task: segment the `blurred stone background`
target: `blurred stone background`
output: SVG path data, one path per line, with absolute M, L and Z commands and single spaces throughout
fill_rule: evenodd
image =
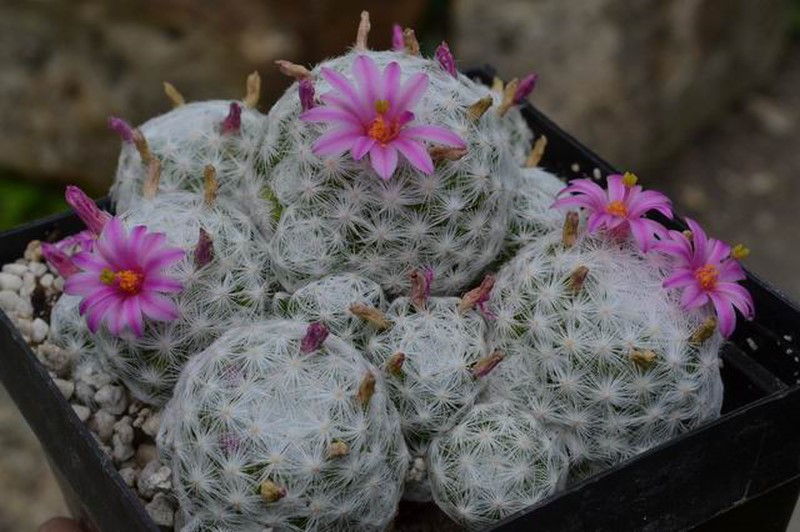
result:
M 308 64 L 338 53 L 353 41 L 359 10 L 370 9 L 372 19 L 371 45 L 388 47 L 391 22 L 415 27 L 426 51 L 446 38 L 462 66 L 493 64 L 506 79 L 536 70 L 541 76 L 532 101 L 569 131 L 615 165 L 638 172 L 646 185 L 670 193 L 681 213 L 696 217 L 716 236 L 752 247 L 748 265 L 791 295 L 800 298 L 800 256 L 795 207 L 800 201 L 800 0 L 407 0 L 401 2 L 306 0 L 3 0 L 0 4 L 0 230 L 64 208 L 61 198 L 64 183 L 79 183 L 101 196 L 111 183 L 119 142 L 104 126 L 108 115 L 120 115 L 137 124 L 170 108 L 160 84 L 168 79 L 190 100 L 243 96 L 245 75 L 258 69 L 266 92 L 261 106 L 266 110 L 287 84 L 271 63 L 280 57 Z M 36 443 L 7 397 L 0 392 L 0 484 L 5 487 L 0 503 L 0 531 L 35 530 L 36 522 L 65 509 Z

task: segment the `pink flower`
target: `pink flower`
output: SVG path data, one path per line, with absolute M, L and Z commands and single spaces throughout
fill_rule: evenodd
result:
M 538 74 L 534 73 L 531 73 L 520 81 L 512 101 L 516 104 L 520 104 L 532 93 L 536 85 L 538 78 Z
M 97 235 L 101 233 L 107 221 L 111 218 L 110 214 L 100 209 L 93 200 L 86 195 L 81 189 L 72 185 L 66 186 L 65 198 L 67 202 L 75 211 L 90 231 Z
M 614 232 L 631 232 L 641 252 L 647 252 L 655 242 L 654 235 L 662 237 L 666 236 L 666 229 L 660 224 L 644 217 L 648 211 L 655 210 L 670 218 L 673 216 L 669 199 L 661 193 L 654 191 L 643 191 L 641 186 L 636 185 L 633 174 L 620 175 L 614 174 L 607 177 L 608 187 L 607 191 L 589 179 L 575 179 L 558 195 L 571 194 L 558 200 L 552 206 L 556 208 L 568 208 L 579 207 L 586 208 L 589 213 L 587 230 L 590 234 L 602 227 Z
M 74 264 L 69 254 L 56 244 L 44 243 L 42 245 L 42 252 L 45 259 L 62 277 L 66 278 L 80 271 Z
M 655 244 L 654 248 L 674 257 L 675 263 L 673 273 L 662 283 L 665 288 L 683 288 L 681 304 L 684 309 L 691 310 L 702 306 L 710 301 L 716 310 L 721 334 L 727 339 L 735 330 L 736 318 L 734 309 L 738 309 L 746 319 L 752 319 L 754 315 L 754 307 L 752 298 L 749 292 L 737 282 L 747 278 L 738 261 L 731 257 L 731 247 L 723 242 L 708 237 L 696 222 L 687 218 L 686 221 L 691 231 L 691 236 L 672 230 L 668 233 L 669 238 Z
M 366 56 L 358 56 L 353 65 L 353 76 L 356 81 L 356 87 L 340 73 L 327 68 L 320 69 L 322 75 L 335 89 L 321 96 L 324 105 L 305 111 L 300 118 L 310 122 L 326 122 L 332 125 L 331 129 L 319 137 L 313 146 L 314 153 L 321 156 L 336 155 L 349 151 L 357 162 L 369 153 L 371 165 L 383 180 L 390 179 L 398 165 L 398 153 L 402 154 L 414 167 L 426 174 L 433 173 L 434 165 L 423 141 L 429 141 L 464 149 L 465 144 L 459 136 L 443 127 L 430 125 L 411 125 L 415 117 L 411 111 L 424 95 L 427 88 L 428 78 L 425 73 L 416 73 L 401 84 L 401 70 L 398 63 L 390 62 L 382 74 L 372 59 Z
M 405 48 L 403 29 L 399 24 L 394 24 L 392 28 L 392 49 L 395 51 L 403 51 Z
M 97 235 L 88 229 L 87 229 L 75 234 L 67 237 L 57 242 L 55 245 L 59 250 L 64 252 L 69 256 L 81 251 L 92 251 Z
M 145 226 L 138 226 L 128 233 L 119 218 L 113 216 L 106 224 L 97 240 L 93 251 L 79 253 L 72 258 L 74 265 L 83 270 L 68 276 L 64 289 L 65 293 L 83 296 L 79 309 L 81 314 L 86 316 L 88 328 L 95 333 L 104 321 L 110 332 L 118 336 L 127 326 L 138 336 L 142 336 L 144 328 L 143 315 L 155 321 L 170 321 L 178 318 L 178 310 L 173 301 L 161 294 L 177 293 L 183 289 L 182 284 L 164 271 L 184 256 L 183 250 L 166 245 L 166 236 L 161 233 L 149 232 Z

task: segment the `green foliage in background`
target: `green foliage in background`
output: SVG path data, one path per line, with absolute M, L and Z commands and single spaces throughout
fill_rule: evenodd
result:
M 8 229 L 15 226 L 47 215 L 66 210 L 67 206 L 63 198 L 63 187 L 28 181 L 18 176 L 0 169 L 0 231 Z

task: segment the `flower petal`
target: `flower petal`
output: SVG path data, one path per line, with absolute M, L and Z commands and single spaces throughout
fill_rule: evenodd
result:
M 412 110 L 424 95 L 428 84 L 428 78 L 426 74 L 422 73 L 416 73 L 406 80 L 399 89 L 394 110 L 398 113 L 404 110 Z
M 124 323 L 131 329 L 135 336 L 140 337 L 143 335 L 144 329 L 143 319 L 138 297 L 129 297 L 124 300 L 121 309 Z
M 357 161 L 361 160 L 370 150 L 376 142 L 376 140 L 368 136 L 360 136 L 355 142 L 351 149 L 351 153 L 354 159 Z
M 338 155 L 351 149 L 357 139 L 363 135 L 360 129 L 348 128 L 339 128 L 329 131 L 320 136 L 315 142 L 312 149 L 317 156 Z
M 185 252 L 183 249 L 175 247 L 164 247 L 155 252 L 151 253 L 143 263 L 142 261 L 142 267 L 145 272 L 149 272 L 165 268 L 178 261 L 184 258 Z
M 721 294 L 712 292 L 709 295 L 714 306 L 717 314 L 720 332 L 724 338 L 729 338 L 735 329 L 736 321 L 735 313 L 732 306 L 726 297 Z
M 384 181 L 390 179 L 394 172 L 397 166 L 398 160 L 397 150 L 391 145 L 382 146 L 376 143 L 370 150 L 370 158 L 372 166 L 378 174 Z
M 81 272 L 72 275 L 65 281 L 64 292 L 70 295 L 88 295 L 95 291 L 103 288 L 104 286 L 100 281 L 98 273 L 92 272 Z
M 385 67 L 383 75 L 382 98 L 386 100 L 390 103 L 390 112 L 394 111 L 393 107 L 396 103 L 397 95 L 400 89 L 400 83 L 401 69 L 398 63 L 394 61 L 392 61 Z
M 348 124 L 360 127 L 362 124 L 357 115 L 346 109 L 326 105 L 324 106 L 316 106 L 304 112 L 300 115 L 300 119 L 309 122 L 325 122 L 337 124 Z
M 365 55 L 359 55 L 353 63 L 352 71 L 361 93 L 362 101 L 373 104 L 379 99 L 379 94 L 382 78 L 380 73 L 374 61 L 369 57 Z
M 368 109 L 366 103 L 356 89 L 345 76 L 329 68 L 322 67 L 320 71 L 322 75 L 335 90 L 345 98 L 349 108 L 358 115 L 363 123 L 367 121 L 369 116 Z
M 142 284 L 142 290 L 145 292 L 152 292 L 175 293 L 179 292 L 183 290 L 183 284 L 176 279 L 160 275 L 148 275 Z
M 391 143 L 409 162 L 413 166 L 422 172 L 428 175 L 434 172 L 434 165 L 430 155 L 424 145 L 414 140 L 403 138 L 399 138 Z
M 673 274 L 665 279 L 662 284 L 663 287 L 667 289 L 678 288 L 690 285 L 691 284 L 696 284 L 696 280 L 694 276 L 693 272 L 684 270 Z
M 166 297 L 158 294 L 146 293 L 139 296 L 139 302 L 143 313 L 149 318 L 156 321 L 171 321 L 179 317 L 179 312 L 177 307 L 173 301 Z
M 627 189 L 623 182 L 623 176 L 618 174 L 614 174 L 607 176 L 607 184 L 608 198 L 609 202 L 614 201 L 624 201 L 625 199 Z

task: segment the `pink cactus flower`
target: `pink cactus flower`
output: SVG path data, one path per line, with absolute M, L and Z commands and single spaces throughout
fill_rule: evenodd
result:
M 325 67 L 321 71 L 322 76 L 333 86 L 333 90 L 321 96 L 323 104 L 302 113 L 301 119 L 311 122 L 322 122 L 332 124 L 331 128 L 317 139 L 313 146 L 314 153 L 320 156 L 338 155 L 347 151 L 358 161 L 368 154 L 373 168 L 384 181 L 391 178 L 398 164 L 398 153 L 403 155 L 413 167 L 426 174 L 431 174 L 435 167 L 423 141 L 428 141 L 458 148 L 466 148 L 464 141 L 457 135 L 444 127 L 429 125 L 412 125 L 415 118 L 412 110 L 423 97 L 427 88 L 428 78 L 426 74 L 416 73 L 401 84 L 401 68 L 397 62 L 388 63 L 382 74 L 372 59 L 363 55 L 357 57 L 353 65 L 353 76 L 357 82 L 355 86 L 341 74 Z
M 137 337 L 143 335 L 144 325 L 143 316 L 156 321 L 170 321 L 178 318 L 178 310 L 174 302 L 163 294 L 178 293 L 183 287 L 179 281 L 169 276 L 166 270 L 185 255 L 183 250 L 166 245 L 165 234 L 149 232 L 145 226 L 136 226 L 129 234 L 118 217 L 112 217 L 105 225 L 92 252 L 80 252 L 72 258 L 74 265 L 83 270 L 68 276 L 64 289 L 65 293 L 82 296 L 79 312 L 86 317 L 88 327 L 94 334 L 104 321 L 113 335 L 120 335 L 127 326 Z
M 405 44 L 404 39 L 403 30 L 402 26 L 398 24 L 394 24 L 392 28 L 392 49 L 395 51 L 403 51 L 405 48 Z
M 65 198 L 68 204 L 74 209 L 76 213 L 91 232 L 98 236 L 101 233 L 108 220 L 111 220 L 111 215 L 97 207 L 96 203 L 90 198 L 77 186 L 70 185 L 66 187 Z
M 623 234 L 630 232 L 641 252 L 647 252 L 656 241 L 654 235 L 664 238 L 667 232 L 665 228 L 657 222 L 643 217 L 652 209 L 672 219 L 671 201 L 664 195 L 655 191 L 643 191 L 641 186 L 633 184 L 636 179 L 628 179 L 632 174 L 621 175 L 615 174 L 607 177 L 608 187 L 607 191 L 589 179 L 580 179 L 574 180 L 560 192 L 558 196 L 570 195 L 559 199 L 553 204 L 553 208 L 585 208 L 589 213 L 587 230 L 590 234 L 603 227 L 610 231 Z
M 73 274 L 81 271 L 74 264 L 69 254 L 56 244 L 44 243 L 42 245 L 42 252 L 45 259 L 62 277 L 67 278 Z
M 681 304 L 684 309 L 689 310 L 699 308 L 710 301 L 716 311 L 720 332 L 727 339 L 735 330 L 736 316 L 734 309 L 738 309 L 746 319 L 752 319 L 754 315 L 754 305 L 750 293 L 737 282 L 747 278 L 738 261 L 731 256 L 731 247 L 723 242 L 707 236 L 700 226 L 688 217 L 686 221 L 691 231 L 690 236 L 678 231 L 669 230 L 668 239 L 656 243 L 654 248 L 676 258 L 673 272 L 662 284 L 667 289 L 682 288 Z
M 81 251 L 91 251 L 98 236 L 91 231 L 87 229 L 67 237 L 57 242 L 55 245 L 58 249 L 70 256 Z

